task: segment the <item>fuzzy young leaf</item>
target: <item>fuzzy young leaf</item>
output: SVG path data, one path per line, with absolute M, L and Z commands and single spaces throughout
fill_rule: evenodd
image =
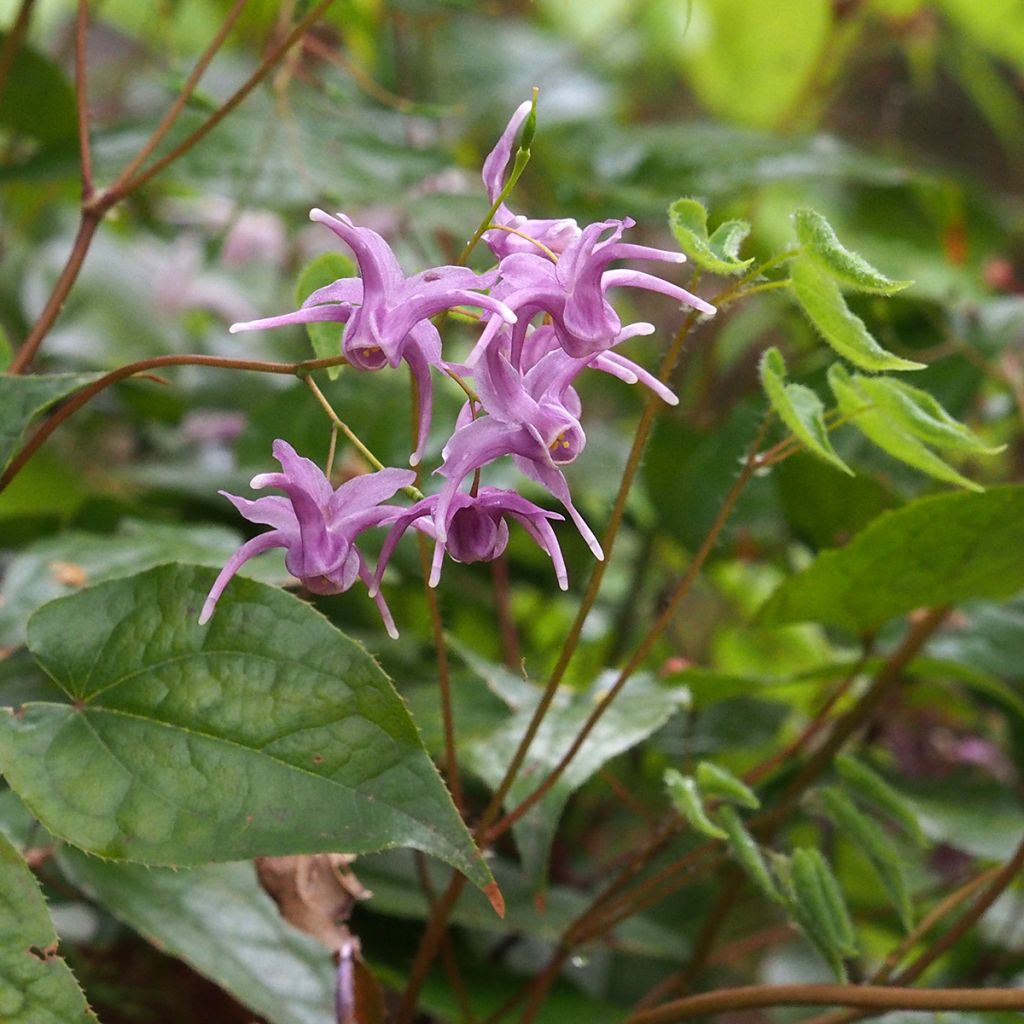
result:
M 760 380 L 772 407 L 789 430 L 808 450 L 844 472 L 852 476 L 853 472 L 838 455 L 832 446 L 824 421 L 824 410 L 820 398 L 808 387 L 793 383 L 786 383 L 786 368 L 782 355 L 776 347 L 765 350 L 759 365 Z
M 897 852 L 880 833 L 877 825 L 862 814 L 845 794 L 837 789 L 829 787 L 820 792 L 826 811 L 845 836 L 864 853 L 897 910 L 903 927 L 908 930 L 913 926 L 913 910 L 908 886 L 902 863 Z
M 840 980 L 845 980 L 846 974 L 843 959 L 857 953 L 856 938 L 841 891 L 830 868 L 818 851 L 811 848 L 797 848 L 789 864 L 788 887 L 793 915 L 800 927 L 825 956 Z
M 736 809 L 729 805 L 722 805 L 716 813 L 717 819 L 727 834 L 727 841 L 737 861 L 760 892 L 770 900 L 781 904 L 785 902 L 767 866 L 758 844 L 745 827 Z
M 154 865 L 183 865 L 294 853 L 345 851 L 355 853 L 407 845 L 444 859 L 490 893 L 493 880 L 458 815 L 398 694 L 372 658 L 307 604 L 283 592 L 249 580 L 233 581 L 209 626 L 197 625 L 200 606 L 216 574 L 213 570 L 174 564 L 105 583 L 44 605 L 29 621 L 27 646 L 66 695 L 66 702 L 35 702 L 0 717 L 0 764 L 11 786 L 52 833 L 99 856 Z
M 842 549 L 823 551 L 810 567 L 784 581 L 763 606 L 758 617 L 764 625 L 812 621 L 838 626 L 856 633 L 871 632 L 886 621 L 921 607 L 939 607 L 972 598 L 1006 598 L 1024 588 L 1024 559 L 1007 557 L 1008 553 L 1024 551 L 1024 486 L 1003 486 L 981 494 L 954 492 L 919 499 L 903 508 L 878 517 Z
M 698 764 L 696 772 L 696 781 L 701 791 L 708 795 L 754 810 L 760 808 L 760 802 L 756 795 L 745 783 L 730 772 L 711 762 L 703 761 Z
M 797 237 L 805 253 L 833 278 L 859 291 L 884 295 L 891 295 L 909 286 L 913 282 L 906 280 L 893 280 L 880 272 L 860 256 L 842 245 L 828 221 L 814 210 L 803 208 L 796 211 L 793 217 Z
M 696 830 L 710 837 L 718 839 L 728 839 L 727 833 L 707 816 L 696 781 L 692 777 L 683 775 L 674 768 L 665 769 L 663 780 L 668 795 L 673 805 L 680 815 Z
M 352 259 L 342 253 L 324 252 L 315 257 L 302 271 L 296 284 L 295 302 L 301 304 L 315 291 L 339 279 L 356 276 L 356 267 Z M 344 327 L 341 323 L 319 322 L 304 325 L 316 358 L 330 358 L 341 354 L 341 339 Z M 328 368 L 328 377 L 335 380 L 343 368 L 339 366 Z
M 924 846 L 927 842 L 919 821 L 918 815 L 909 802 L 872 769 L 847 754 L 839 754 L 834 763 L 839 775 L 850 789 L 854 797 L 877 808 L 886 813 L 901 826 L 917 845 Z
M 681 198 L 669 207 L 669 221 L 671 229 L 681 249 L 701 268 L 717 275 L 736 275 L 751 265 L 753 258 L 741 260 L 738 255 L 740 246 L 750 232 L 750 226 L 746 221 L 734 220 L 724 221 L 709 237 L 707 229 L 707 211 L 697 199 Z
M 894 383 L 885 378 L 869 378 L 859 375 L 850 376 L 842 366 L 835 364 L 830 368 L 828 379 L 840 411 L 849 418 L 859 431 L 880 448 L 895 458 L 935 478 L 975 491 L 984 490 L 981 486 L 961 474 L 931 450 L 921 438 L 922 431 L 931 439 L 946 434 L 956 437 L 958 446 L 966 443 L 965 435 L 973 437 L 965 427 L 960 434 L 934 416 L 925 416 L 923 408 L 897 389 L 887 386 Z M 991 451 L 983 446 L 973 451 Z M 947 415 L 949 423 L 960 426 Z M 952 447 L 948 442 L 942 447 Z M 922 412 L 917 416 L 914 409 Z
M 793 292 L 802 309 L 827 343 L 841 356 L 862 369 L 874 372 L 889 370 L 914 370 L 924 368 L 924 364 L 901 358 L 883 349 L 869 332 L 863 321 L 850 310 L 838 286 L 831 276 L 809 257 L 802 255 L 790 262 L 790 273 Z
M 20 854 L 0 831 L 0 994 L 0 1018 L 7 1024 L 98 1024 L 66 962 L 57 953 L 58 938 L 38 883 Z
M 4 468 L 13 456 L 23 432 L 33 418 L 77 390 L 98 379 L 102 374 L 63 374 L 22 376 L 4 374 L 0 375 L 0 469 Z

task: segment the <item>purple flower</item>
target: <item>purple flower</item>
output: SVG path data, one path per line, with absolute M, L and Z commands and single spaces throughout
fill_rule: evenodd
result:
M 374 580 L 369 592 L 376 593 L 388 561 L 402 535 L 411 525 L 430 535 L 436 541 L 428 585 L 437 587 L 445 551 L 455 562 L 470 563 L 495 560 L 505 551 L 509 537 L 506 515 L 519 521 L 535 541 L 551 558 L 560 588 L 567 589 L 567 573 L 559 544 L 548 520 L 563 520 L 562 515 L 542 509 L 514 492 L 492 487 L 482 487 L 476 495 L 457 493 L 441 512 L 442 519 L 438 518 L 440 495 L 429 496 L 396 517 L 382 547 Z
M 502 202 L 491 221 L 502 228 L 485 232 L 483 236 L 492 251 L 499 259 L 512 253 L 523 252 L 537 253 L 542 251 L 541 246 L 557 255 L 581 234 L 576 220 L 570 218 L 554 219 L 531 219 L 515 214 Z M 505 186 L 507 167 L 512 154 L 512 147 L 519 129 L 529 114 L 532 106 L 531 101 L 526 101 L 517 108 L 498 142 L 484 162 L 482 176 L 491 203 L 495 202 Z
M 287 496 L 269 496 L 252 500 L 221 492 L 248 521 L 267 525 L 273 528 L 243 544 L 221 571 L 204 603 L 199 620 L 201 626 L 209 620 L 226 585 L 248 559 L 271 548 L 284 547 L 286 567 L 309 590 L 318 594 L 336 594 L 348 590 L 359 577 L 369 586 L 373 580 L 364 559 L 353 541 L 363 530 L 389 521 L 399 509 L 380 504 L 416 478 L 409 470 L 386 469 L 352 479 L 334 490 L 321 470 L 310 460 L 299 456 L 288 442 L 275 440 L 272 452 L 284 471 L 256 475 L 251 482 L 252 488 L 277 487 Z M 389 609 L 380 594 L 373 595 L 389 635 L 398 637 Z
M 447 543 L 448 511 L 462 483 L 469 474 L 502 456 L 513 454 L 520 469 L 548 489 L 563 505 L 597 558 L 604 558 L 599 542 L 571 501 L 568 485 L 559 467 L 575 461 L 587 442 L 579 419 L 580 403 L 570 383 L 589 360 L 569 357 L 560 349 L 544 356 L 525 376 L 516 371 L 495 344 L 484 348 L 483 359 L 474 370 L 474 383 L 486 416 L 470 420 L 465 412 L 442 454 L 445 462 L 437 471 L 447 479 L 438 497 L 434 520 L 440 542 Z

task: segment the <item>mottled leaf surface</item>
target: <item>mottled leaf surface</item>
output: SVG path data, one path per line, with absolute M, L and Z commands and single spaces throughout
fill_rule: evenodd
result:
M 785 581 L 770 597 L 759 616 L 766 625 L 812 620 L 838 626 L 857 632 L 870 631 L 888 620 L 920 607 L 936 607 L 978 597 L 1007 597 L 1024 587 L 1024 559 L 1012 556 L 1024 550 L 1024 486 L 1005 486 L 982 493 L 952 493 L 922 498 L 897 511 L 883 514 L 844 548 L 824 551 L 810 567 Z
M 406 708 L 373 658 L 308 605 L 279 590 L 247 580 L 234 580 L 209 626 L 197 626 L 199 608 L 215 574 L 209 569 L 166 565 L 133 577 L 111 581 L 46 605 L 29 621 L 28 646 L 67 696 L 67 703 L 33 702 L 0 719 L 0 762 L 12 787 L 50 830 L 85 850 L 109 858 L 149 864 L 184 865 L 279 854 L 330 851 L 359 852 L 408 845 L 444 859 L 483 887 L 492 881 L 423 746 Z

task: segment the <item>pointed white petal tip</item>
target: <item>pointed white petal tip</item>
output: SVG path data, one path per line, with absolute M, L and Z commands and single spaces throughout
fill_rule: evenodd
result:
M 207 607 L 205 604 L 198 619 L 198 626 L 204 626 L 209 622 L 212 617 L 214 609 L 213 607 Z
M 673 393 L 671 393 L 662 396 L 664 401 L 670 406 L 675 406 L 679 405 L 679 397 Z
M 436 589 L 438 586 L 440 581 L 441 571 L 440 567 L 432 568 L 428 583 L 428 584 L 432 589 Z
M 399 632 L 393 623 L 385 623 L 386 629 L 389 636 L 392 640 L 399 640 Z
M 670 261 L 681 263 L 687 262 L 687 256 L 683 253 L 678 253 L 672 254 Z
M 568 591 L 568 581 L 567 577 L 558 577 L 558 582 L 559 588 L 563 591 Z
M 415 467 L 419 465 L 421 460 L 421 454 L 414 452 L 409 457 L 409 464 L 411 467 Z
M 330 218 L 326 212 L 319 208 L 312 208 L 309 213 L 309 219 L 314 222 L 322 222 Z
M 230 325 L 228 329 L 228 334 L 235 334 L 247 330 L 249 327 L 249 322 L 238 322 Z

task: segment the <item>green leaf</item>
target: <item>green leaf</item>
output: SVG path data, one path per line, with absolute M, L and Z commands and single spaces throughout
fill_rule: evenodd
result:
M 847 754 L 841 754 L 836 757 L 834 764 L 839 775 L 857 799 L 874 806 L 887 814 L 900 825 L 907 834 L 919 845 L 925 845 L 926 839 L 920 825 L 917 813 L 908 801 L 871 768 Z
M 23 43 L 15 52 L 0 95 L 0 124 L 14 134 L 27 136 L 45 143 L 58 143 L 73 140 L 78 132 L 74 95 L 65 74 L 54 61 Z M 6 42 L 8 33 L 0 31 L 0 49 Z
M 674 768 L 669 768 L 664 771 L 663 781 L 668 795 L 675 809 L 694 829 L 710 837 L 718 839 L 728 839 L 727 833 L 710 819 L 704 809 L 700 791 L 694 778 L 683 775 Z
M 760 380 L 772 407 L 795 437 L 811 452 L 851 476 L 853 472 L 838 455 L 832 446 L 824 420 L 824 410 L 820 399 L 810 388 L 798 384 L 785 382 L 786 369 L 783 357 L 777 348 L 772 347 L 765 351 L 759 365 Z
M 758 844 L 743 824 L 739 814 L 733 806 L 724 805 L 716 811 L 716 817 L 725 831 L 730 848 L 740 865 L 759 891 L 770 900 L 777 903 L 783 903 L 784 899 L 771 875 Z
M 0 832 L 0 977 L 0 1018 L 7 1024 L 96 1024 L 97 1020 L 65 961 L 57 953 L 58 938 L 41 891 L 31 871 L 20 854 Z
M 330 1019 L 334 988 L 334 971 L 329 953 L 314 940 L 285 922 L 273 901 L 259 885 L 251 862 L 215 864 L 180 870 L 104 862 L 64 846 L 58 853 L 58 864 L 69 881 L 165 953 L 181 959 L 248 1007 L 252 1012 L 277 1024 L 325 1024 Z
M 838 789 L 828 787 L 820 791 L 826 811 L 851 844 L 865 855 L 897 910 L 903 927 L 909 931 L 913 926 L 913 912 L 909 889 L 899 853 L 880 832 L 878 826 L 863 815 L 846 795 Z
M 23 432 L 33 418 L 78 389 L 96 380 L 103 375 L 97 374 L 62 374 L 25 376 L 4 374 L 0 375 L 0 469 L 6 466 L 14 455 Z
M 822 552 L 811 566 L 785 581 L 770 597 L 759 616 L 765 624 L 813 621 L 839 626 L 857 633 L 870 632 L 885 622 L 920 607 L 939 607 L 975 597 L 1007 598 L 1024 587 L 1024 560 L 1007 555 L 1024 550 L 1024 486 L 1004 486 L 981 494 L 957 492 L 922 498 L 901 509 L 883 514 L 842 549 Z
M 794 295 L 807 316 L 826 342 L 841 356 L 860 368 L 870 371 L 923 369 L 923 364 L 901 358 L 883 349 L 868 331 L 863 321 L 850 310 L 836 282 L 813 260 L 802 254 L 790 262 L 790 276 Z
M 834 876 L 821 854 L 814 848 L 797 848 L 790 860 L 776 855 L 773 861 L 790 903 L 790 912 L 800 928 L 824 956 L 839 980 L 846 981 L 844 958 L 857 954 L 857 943 L 846 905 Z
M 760 802 L 754 792 L 740 779 L 725 769 L 711 762 L 703 761 L 698 764 L 696 772 L 696 781 L 701 791 L 708 796 L 716 797 L 722 800 L 734 803 L 752 810 L 760 808 Z
M 0 324 L 0 374 L 5 374 L 13 358 L 13 351 L 11 346 L 9 337 L 5 329 Z
M 880 272 L 860 256 L 844 247 L 837 237 L 834 230 L 825 218 L 814 210 L 804 208 L 796 210 L 793 216 L 797 237 L 805 253 L 822 269 L 839 282 L 862 292 L 886 295 L 891 295 L 909 286 L 913 282 L 893 280 Z
M 296 284 L 295 301 L 300 305 L 315 291 L 330 284 L 339 279 L 356 276 L 356 266 L 352 259 L 342 253 L 325 252 L 316 256 L 302 271 Z M 316 358 L 330 358 L 341 354 L 341 339 L 345 324 L 324 322 L 307 324 L 305 328 Z M 341 365 L 327 369 L 329 378 L 335 380 L 342 370 Z
M 738 255 L 740 246 L 750 231 L 750 226 L 746 221 L 732 220 L 722 222 L 709 238 L 707 228 L 707 210 L 698 200 L 691 198 L 680 198 L 669 207 L 669 225 L 680 247 L 698 266 L 714 274 L 729 275 L 740 273 L 753 262 L 753 257 L 742 261 Z
M 869 378 L 859 375 L 851 376 L 837 363 L 830 368 L 828 378 L 840 410 L 862 434 L 893 457 L 935 478 L 980 492 L 981 486 L 965 477 L 927 447 L 926 442 L 956 451 L 969 450 L 976 453 L 991 453 L 993 449 L 986 448 L 971 432 L 945 413 L 934 399 L 917 389 L 910 389 L 917 397 L 887 378 Z
M 535 806 L 512 828 L 527 873 L 539 890 L 544 883 L 551 845 L 562 812 L 569 797 L 609 760 L 635 746 L 661 727 L 689 697 L 684 689 L 665 686 L 645 675 L 635 677 L 609 708 L 557 782 Z M 559 763 L 616 674 L 600 676 L 589 690 L 557 700 L 544 719 L 521 770 L 505 801 L 508 810 L 529 796 L 540 781 Z M 492 787 L 498 786 L 533 713 L 537 696 L 532 701 L 507 720 L 497 731 L 473 740 L 461 753 L 465 765 Z
M 484 888 L 493 882 L 422 745 L 404 705 L 372 658 L 308 605 L 279 590 L 241 578 L 232 582 L 209 626 L 197 625 L 199 607 L 215 576 L 212 570 L 167 565 L 130 578 L 111 581 L 47 604 L 30 619 L 27 644 L 67 696 L 67 703 L 31 703 L 0 719 L 0 762 L 10 784 L 53 834 L 102 857 L 148 864 L 181 865 L 272 855 L 340 850 L 354 853 L 408 845 L 444 859 Z
M 8 563 L 0 592 L 0 645 L 23 644 L 25 626 L 32 613 L 48 602 L 89 585 L 132 574 L 171 561 L 180 561 L 213 566 L 223 565 L 242 543 L 242 537 L 232 529 L 216 526 L 191 526 L 124 520 L 114 534 L 101 535 L 80 531 L 66 531 L 30 544 Z M 247 562 L 240 572 L 245 576 L 269 582 L 285 582 L 289 577 L 277 552 Z

